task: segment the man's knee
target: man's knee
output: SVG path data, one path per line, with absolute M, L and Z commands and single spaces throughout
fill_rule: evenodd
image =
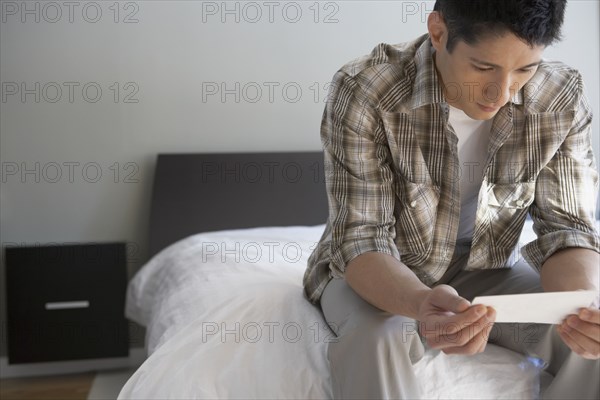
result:
M 378 358 L 389 357 L 393 354 L 397 357 L 408 357 L 414 363 L 422 358 L 424 351 L 423 345 L 419 335 L 416 321 L 407 317 L 382 312 L 377 314 L 355 316 L 353 323 L 341 330 L 337 340 L 343 343 L 341 348 L 345 350 L 349 348 L 355 349 L 360 348 L 364 353 Z
M 368 303 L 352 290 L 344 280 L 332 280 L 326 288 L 321 300 L 321 304 L 325 318 L 330 327 L 337 337 L 335 343 L 331 343 L 335 349 L 357 351 L 357 348 L 366 349 L 366 353 L 374 353 L 389 354 L 389 351 L 406 353 L 410 355 L 411 359 L 422 357 L 423 348 L 419 334 L 416 321 L 408 317 L 393 314 L 382 310 Z

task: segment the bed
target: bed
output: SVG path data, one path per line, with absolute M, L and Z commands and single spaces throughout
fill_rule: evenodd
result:
M 335 339 L 320 311 L 302 296 L 302 278 L 308 258 L 322 234 L 328 214 L 322 152 L 276 153 L 162 154 L 158 156 L 152 198 L 150 229 L 150 258 L 130 281 L 127 291 L 126 317 L 146 327 L 146 359 L 121 389 L 118 399 L 332 399 L 326 351 L 328 344 Z M 535 399 L 547 378 L 538 360 L 489 344 L 484 353 L 473 356 L 450 356 L 427 348 L 424 358 L 414 366 L 426 399 Z M 528 221 L 520 243 L 525 244 L 534 237 Z

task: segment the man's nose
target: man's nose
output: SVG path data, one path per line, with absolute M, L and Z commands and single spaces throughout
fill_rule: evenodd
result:
M 505 78 L 491 82 L 487 83 L 484 87 L 484 98 L 488 103 L 490 105 L 498 106 L 502 106 L 507 103 L 512 96 L 514 88 L 514 84 L 509 78 Z

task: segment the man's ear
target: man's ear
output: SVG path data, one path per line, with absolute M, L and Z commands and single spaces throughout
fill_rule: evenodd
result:
M 432 11 L 428 17 L 427 24 L 428 30 L 433 47 L 438 51 L 442 51 L 445 47 L 447 42 L 448 35 L 447 34 L 447 27 L 443 18 L 441 14 L 437 11 Z

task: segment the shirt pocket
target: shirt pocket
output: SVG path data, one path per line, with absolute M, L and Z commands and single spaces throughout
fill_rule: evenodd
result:
M 397 185 L 396 224 L 396 242 L 401 254 L 406 253 L 421 254 L 427 252 L 431 247 L 433 239 L 438 206 L 440 195 L 440 191 L 439 187 L 429 184 L 415 183 L 406 181 Z
M 522 183 L 502 184 L 492 184 L 488 189 L 488 205 L 491 207 L 503 209 L 527 209 L 533 201 L 535 196 L 535 182 L 520 182 Z
M 492 184 L 488 189 L 488 207 L 491 214 L 490 223 L 490 232 L 494 245 L 498 250 L 503 249 L 506 254 L 517 245 L 527 214 L 529 207 L 535 199 L 535 182 L 520 182 L 522 183 L 500 184 Z

